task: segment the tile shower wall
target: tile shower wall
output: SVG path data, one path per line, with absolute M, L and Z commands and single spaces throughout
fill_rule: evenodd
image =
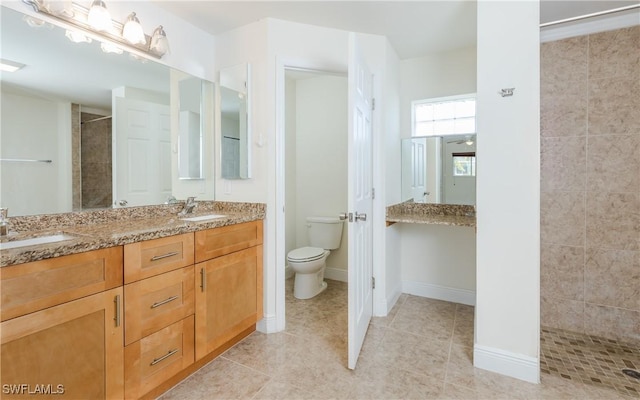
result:
M 111 118 L 95 120 L 103 116 L 82 112 L 81 117 L 82 123 L 81 145 L 82 205 L 82 209 L 101 208 L 110 207 L 112 202 L 112 122 Z
M 541 313 L 541 325 L 591 334 L 632 343 L 640 343 L 640 25 L 630 28 L 622 29 L 546 43 L 541 46 Z

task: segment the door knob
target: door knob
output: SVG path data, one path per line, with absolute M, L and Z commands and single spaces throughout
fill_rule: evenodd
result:
M 351 213 L 345 213 L 347 212 L 339 214 L 339 219 L 345 221 L 343 220 L 348 220 L 349 222 L 353 222 L 353 214 Z
M 356 212 L 355 215 L 355 220 L 357 221 L 361 221 L 365 222 L 367 220 L 367 216 L 366 213 L 364 213 L 360 214 Z

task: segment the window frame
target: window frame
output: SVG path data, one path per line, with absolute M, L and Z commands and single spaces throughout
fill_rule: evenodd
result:
M 458 135 L 473 135 L 477 134 L 477 128 L 471 133 L 436 133 L 429 135 L 416 135 L 416 106 L 423 104 L 441 103 L 450 102 L 455 102 L 455 101 L 471 99 L 476 100 L 476 112 L 473 119 L 477 118 L 477 93 L 468 93 L 457 95 L 415 100 L 411 101 L 411 137 L 447 136 Z

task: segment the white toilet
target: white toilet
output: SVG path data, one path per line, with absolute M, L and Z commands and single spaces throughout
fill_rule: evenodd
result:
M 301 299 L 309 299 L 317 295 L 326 289 L 327 284 L 324 280 L 324 273 L 326 265 L 326 260 L 332 250 L 339 248 L 341 242 L 343 227 L 343 221 L 338 218 L 326 217 L 307 217 L 307 230 L 310 246 L 298 248 L 289 252 L 287 256 L 287 260 L 289 265 L 295 273 L 294 286 L 294 297 Z

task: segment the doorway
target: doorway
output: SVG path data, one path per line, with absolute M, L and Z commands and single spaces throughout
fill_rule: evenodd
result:
M 284 225 L 284 263 L 288 253 L 295 249 L 311 245 L 308 239 L 307 217 L 329 217 L 336 218 L 347 209 L 347 137 L 348 133 L 347 82 L 346 74 L 322 71 L 285 68 L 284 93 L 284 149 L 282 162 L 284 175 Z M 301 321 L 297 314 L 302 309 L 306 315 L 318 315 L 318 322 L 330 320 L 336 325 L 336 343 L 346 343 L 347 326 L 346 309 L 331 315 L 329 310 L 315 310 L 313 305 L 332 303 L 331 296 L 341 296 L 345 299 L 333 299 L 346 305 L 346 289 L 348 257 L 347 227 L 344 223 L 342 238 L 339 248 L 331 251 L 326 261 L 325 278 L 329 288 L 311 299 L 299 301 L 292 296 L 294 272 L 286 264 L 284 277 L 286 330 L 298 332 L 303 328 L 297 322 Z

